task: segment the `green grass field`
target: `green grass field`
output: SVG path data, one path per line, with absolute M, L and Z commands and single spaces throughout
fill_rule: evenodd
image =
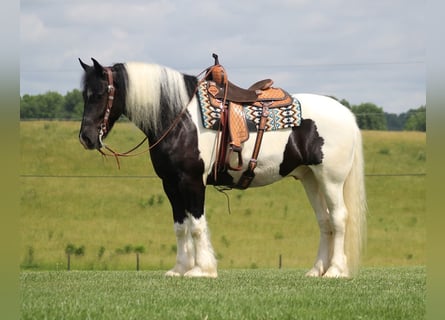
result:
M 364 268 L 358 277 L 353 280 L 305 278 L 303 270 L 274 270 L 270 269 L 252 270 L 223 270 L 217 279 L 166 278 L 160 271 L 96 271 L 30 272 L 26 271 L 21 273 L 21 307 L 22 319 L 220 319 L 357 319 L 404 319 L 425 319 L 426 280 L 426 267 L 375 267 Z
M 120 171 L 113 158 L 102 159 L 99 153 L 84 150 L 78 141 L 79 122 L 34 121 L 20 123 L 20 146 L 21 150 L 20 171 L 20 210 L 21 245 L 20 260 L 22 269 L 47 270 L 66 269 L 65 247 L 69 244 L 85 247 L 85 255 L 72 257 L 72 270 L 135 270 L 135 254 L 120 254 L 125 246 L 144 246 L 146 252 L 141 255 L 141 270 L 167 270 L 174 264 L 176 248 L 170 208 L 159 179 L 155 177 L 148 155 L 121 159 Z M 285 179 L 275 184 L 261 188 L 228 192 L 232 214 L 228 213 L 226 198 L 212 187 L 207 188 L 206 211 L 220 268 L 275 268 L 278 264 L 278 257 L 282 254 L 283 268 L 309 268 L 315 256 L 318 244 L 318 226 L 301 184 L 293 179 Z M 367 266 L 406 266 L 425 265 L 425 176 L 397 176 L 402 173 L 425 173 L 425 132 L 363 132 L 367 179 L 366 183 L 369 209 L 368 220 L 368 245 L 363 264 Z M 118 123 L 106 142 L 121 151 L 130 149 L 141 140 L 142 134 L 130 123 Z

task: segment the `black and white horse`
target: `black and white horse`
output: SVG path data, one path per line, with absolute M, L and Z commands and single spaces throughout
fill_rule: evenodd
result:
M 163 187 L 172 207 L 177 246 L 176 265 L 165 275 L 172 276 L 217 277 L 217 263 L 209 236 L 205 213 L 205 185 L 213 183 L 209 176 L 215 161 L 216 131 L 204 128 L 201 119 L 197 89 L 199 79 L 159 65 L 140 63 L 125 63 L 104 67 L 92 58 L 94 65 L 90 66 L 79 60 L 84 70 L 83 84 L 84 111 L 79 135 L 80 141 L 85 148 L 101 150 L 103 141 L 120 115 L 125 115 L 146 135 L 151 146 L 150 155 L 156 173 L 162 179 Z M 293 177 L 301 181 L 316 215 L 320 230 L 319 248 L 313 267 L 307 272 L 307 276 L 322 277 L 352 277 L 357 271 L 366 235 L 366 205 L 364 181 L 364 166 L 361 135 L 353 114 L 345 107 L 335 100 L 325 96 L 310 94 L 293 94 L 294 98 L 300 102 L 302 114 L 301 124 L 292 128 L 267 132 L 264 135 L 252 187 L 268 185 L 285 177 Z M 249 139 L 243 146 L 244 163 L 248 163 L 256 139 Z M 231 179 L 238 181 L 243 170 L 228 172 Z

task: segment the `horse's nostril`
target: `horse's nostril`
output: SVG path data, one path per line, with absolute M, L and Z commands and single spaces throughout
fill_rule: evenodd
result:
M 82 132 L 79 136 L 79 139 L 81 143 L 86 149 L 90 149 L 94 148 L 94 144 L 90 138 L 86 135 L 83 133 Z

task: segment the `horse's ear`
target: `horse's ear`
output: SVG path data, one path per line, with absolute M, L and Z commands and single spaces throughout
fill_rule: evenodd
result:
M 98 61 L 93 58 L 90 59 L 93 61 L 94 67 L 96 71 L 97 74 L 99 75 L 103 75 L 105 73 L 105 69 L 104 68 Z
M 78 59 L 81 65 L 84 70 L 85 71 L 86 71 L 90 68 L 92 68 L 86 64 L 79 58 Z

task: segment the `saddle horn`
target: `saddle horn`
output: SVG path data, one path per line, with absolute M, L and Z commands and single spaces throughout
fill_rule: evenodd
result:
M 211 80 L 212 80 L 221 85 L 226 85 L 227 81 L 228 81 L 227 76 L 225 70 L 222 65 L 219 64 L 219 59 L 217 54 L 213 53 L 212 56 L 215 59 L 214 66 L 211 67 Z
M 219 65 L 219 59 L 217 54 L 213 53 L 212 56 L 215 60 L 214 65 Z

